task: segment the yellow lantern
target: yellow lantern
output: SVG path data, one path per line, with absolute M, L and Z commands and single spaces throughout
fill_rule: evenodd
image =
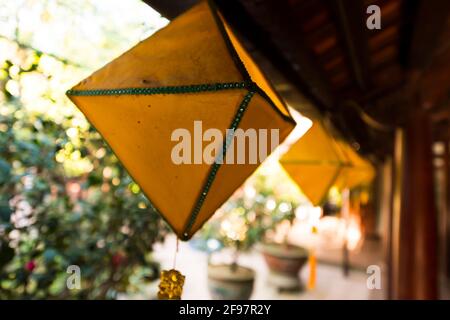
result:
M 374 178 L 374 170 L 371 164 L 356 153 L 351 146 L 342 140 L 336 141 L 330 133 L 331 129 L 327 130 L 319 120 L 313 122 L 312 126 L 289 150 L 280 160 L 282 166 L 293 180 L 297 183 L 301 190 L 313 205 L 321 205 L 326 198 L 331 187 L 335 186 L 340 189 L 347 188 L 352 188 L 361 184 L 369 183 Z
M 160 30 L 99 70 L 66 93 L 100 133 L 158 212 L 163 216 L 180 239 L 187 240 L 193 235 L 251 174 L 264 159 L 258 159 L 257 163 L 242 164 L 198 161 L 180 164 L 173 161 L 173 133 L 178 129 L 186 130 L 195 137 L 194 122 L 200 121 L 203 131 L 213 128 L 219 129 L 226 138 L 226 129 L 278 129 L 280 140 L 284 140 L 295 124 L 285 105 L 239 42 L 218 11 L 211 3 L 205 1 L 197 5 L 171 22 L 168 26 Z M 224 138 L 222 142 L 223 157 L 231 141 Z M 207 143 L 203 140 L 199 142 L 201 149 Z
M 284 154 L 280 160 L 282 166 L 293 180 L 297 183 L 306 197 L 310 200 L 313 205 L 318 205 L 324 200 L 329 190 L 333 185 L 340 172 L 341 167 L 345 164 L 343 156 L 333 139 L 331 139 L 320 121 L 314 121 L 312 127 Z
M 337 141 L 338 144 L 345 156 L 348 164 L 341 168 L 341 172 L 335 182 L 334 185 L 340 189 L 348 188 L 351 189 L 358 186 L 368 184 L 372 181 L 375 175 L 375 170 L 372 164 L 367 160 L 363 158 L 347 143 L 341 140 L 342 141 Z

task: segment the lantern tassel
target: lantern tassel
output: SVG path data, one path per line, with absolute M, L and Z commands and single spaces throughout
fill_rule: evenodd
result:
M 313 289 L 315 288 L 316 284 L 316 269 L 317 265 L 316 254 L 316 241 L 318 230 L 316 226 L 313 226 L 311 230 L 313 239 L 308 259 L 309 267 L 309 272 L 308 289 L 312 290 Z
M 309 272 L 308 289 L 312 290 L 313 289 L 315 288 L 316 282 L 316 256 L 314 250 L 311 250 L 309 257 Z
M 176 270 L 176 259 L 179 247 L 179 240 L 177 237 L 176 241 L 176 245 L 173 264 L 173 268 L 170 270 L 161 270 L 159 289 L 158 295 L 158 299 L 163 300 L 180 300 L 182 295 L 183 287 L 185 281 L 185 277 L 180 271 Z

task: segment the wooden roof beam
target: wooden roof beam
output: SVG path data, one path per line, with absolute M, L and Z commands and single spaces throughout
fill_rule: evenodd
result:
M 366 10 L 363 1 L 357 0 L 332 0 L 330 3 L 330 8 L 343 42 L 347 58 L 350 64 L 354 79 L 360 89 L 365 90 L 370 87 L 371 82 L 369 66 L 368 43 L 368 38 L 365 17 Z
M 311 60 L 304 50 L 298 50 L 294 53 L 290 53 L 292 57 L 285 57 L 283 48 L 279 47 L 279 44 L 272 41 L 274 37 L 270 37 L 267 33 L 267 28 L 271 29 L 275 26 L 269 23 L 264 31 L 264 26 L 257 22 L 264 21 L 266 17 L 249 13 L 241 1 L 226 1 L 216 0 L 215 2 L 230 25 L 242 35 L 247 41 L 271 61 L 271 62 L 284 76 L 289 81 L 308 98 L 321 110 L 328 110 L 333 106 L 334 102 L 332 95 L 331 90 L 325 80 L 321 78 L 322 72 L 316 67 L 316 62 Z M 168 19 L 172 19 L 186 10 L 200 0 L 142 0 L 156 10 L 162 15 Z M 281 6 L 274 1 L 269 1 L 263 5 L 267 8 L 275 5 L 282 10 Z M 286 28 L 285 16 L 275 27 Z M 298 35 L 290 33 L 293 38 L 298 38 Z M 270 10 L 267 14 L 271 15 Z M 290 11 L 285 8 L 286 12 Z
M 411 32 L 410 28 L 413 30 L 410 38 L 409 49 L 406 53 L 406 67 L 412 69 L 423 70 L 430 64 L 438 46 L 438 43 L 441 35 L 445 28 L 447 20 L 450 14 L 450 1 L 434 0 L 418 0 L 417 2 L 415 14 L 413 19 L 404 31 L 404 37 Z
M 317 108 L 323 111 L 332 109 L 335 102 L 333 93 L 321 69 L 308 50 L 299 32 L 298 22 L 292 15 L 293 8 L 289 7 L 288 3 L 270 0 L 259 3 L 245 0 L 241 1 L 215 0 L 217 5 L 229 24 L 258 51 L 262 53 L 284 76 L 292 84 L 314 103 Z

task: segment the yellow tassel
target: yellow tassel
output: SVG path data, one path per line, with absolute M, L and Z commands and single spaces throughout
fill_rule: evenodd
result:
M 172 269 L 170 270 L 164 270 L 161 272 L 159 288 L 158 299 L 163 300 L 180 300 L 182 295 L 183 287 L 185 279 L 185 276 L 181 274 L 178 270 Z
M 316 257 L 314 252 L 311 252 L 309 256 L 309 266 L 310 270 L 309 277 L 308 285 L 308 289 L 314 289 L 316 284 Z
M 314 244 L 310 250 L 310 251 L 308 259 L 310 272 L 309 271 L 308 289 L 312 290 L 313 289 L 315 288 L 316 282 L 316 266 L 317 264 L 315 252 L 315 242 L 314 240 Z M 315 241 L 317 236 L 318 230 L 316 226 L 313 226 L 311 230 L 311 231 Z

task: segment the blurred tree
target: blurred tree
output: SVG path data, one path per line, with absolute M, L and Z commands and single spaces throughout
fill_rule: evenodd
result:
M 115 298 L 118 293 L 138 289 L 135 285 L 159 277 L 158 266 L 151 256 L 153 243 L 162 239 L 167 231 L 166 226 L 95 130 L 64 96 L 64 92 L 73 83 L 73 79 L 81 79 L 87 71 L 69 64 L 67 60 L 42 52 L 22 43 L 0 38 L 0 299 L 23 298 Z M 81 289 L 71 289 L 67 288 L 66 281 L 69 276 L 66 269 L 71 265 L 78 265 L 81 271 Z M 49 15 L 41 18 L 50 19 Z

